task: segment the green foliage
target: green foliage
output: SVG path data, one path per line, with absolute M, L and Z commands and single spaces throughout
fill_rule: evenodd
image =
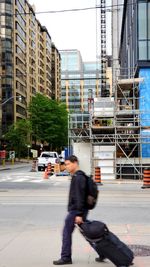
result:
M 29 106 L 30 120 L 32 127 L 32 138 L 35 142 L 38 141 L 42 143 L 47 142 L 51 148 L 52 149 L 67 145 L 67 115 L 68 117 L 67 111 L 65 105 L 54 100 L 52 100 L 40 94 L 38 94 L 34 97 L 33 97 L 31 102 Z
M 31 131 L 31 125 L 29 121 L 27 120 L 19 120 L 14 124 L 11 126 L 10 126 L 8 131 L 5 135 L 5 139 L 9 142 L 8 147 L 11 150 L 15 150 L 16 154 L 17 157 L 20 158 L 21 154 L 24 150 L 27 150 L 27 145 L 29 142 L 29 138 Z

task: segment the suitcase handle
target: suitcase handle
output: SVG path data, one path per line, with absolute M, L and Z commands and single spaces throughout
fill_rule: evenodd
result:
M 78 225 L 80 224 L 75 224 L 76 227 L 85 238 L 86 240 L 92 243 L 95 243 L 100 241 L 104 239 L 106 235 L 107 236 L 109 232 L 108 226 L 107 228 L 106 224 L 105 227 L 106 225 L 105 232 L 101 237 L 95 239 L 91 239 L 85 236 L 84 232 L 80 226 L 82 224 Z

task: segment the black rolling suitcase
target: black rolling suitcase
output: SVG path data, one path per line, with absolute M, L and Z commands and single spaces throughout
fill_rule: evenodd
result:
M 95 250 L 101 258 L 106 258 L 110 260 L 115 266 L 120 267 L 127 267 L 131 265 L 134 257 L 133 253 L 128 246 L 121 241 L 117 236 L 108 230 L 107 226 L 103 223 L 99 221 L 87 221 L 80 225 L 79 229 L 82 234 Z

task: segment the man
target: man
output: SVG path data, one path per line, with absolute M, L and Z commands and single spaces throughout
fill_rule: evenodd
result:
M 72 177 L 70 187 L 69 193 L 68 208 L 68 213 L 65 220 L 65 225 L 64 225 L 62 242 L 61 257 L 59 260 L 53 261 L 53 264 L 56 265 L 72 264 L 72 234 L 74 230 L 75 224 L 80 224 L 84 222 L 87 216 L 88 212 L 88 211 L 86 203 L 86 178 L 83 172 L 79 170 L 79 164 L 78 159 L 76 156 L 72 155 L 65 160 L 66 170 L 70 173 Z

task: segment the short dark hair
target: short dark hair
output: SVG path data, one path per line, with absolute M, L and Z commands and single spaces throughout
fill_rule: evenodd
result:
M 79 162 L 78 158 L 74 155 L 72 155 L 68 156 L 65 160 L 67 160 L 73 163 L 75 162 L 79 163 Z

